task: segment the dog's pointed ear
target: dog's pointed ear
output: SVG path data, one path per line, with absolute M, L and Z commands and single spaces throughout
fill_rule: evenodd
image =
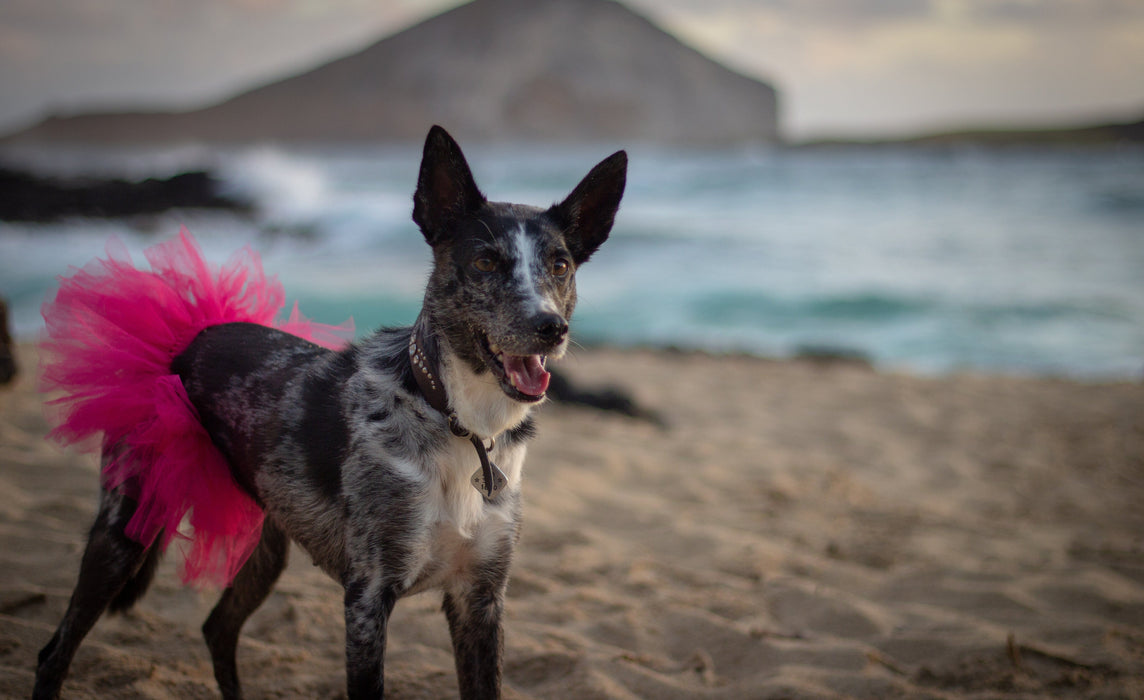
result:
M 608 237 L 626 185 L 627 159 L 626 152 L 621 150 L 597 164 L 564 201 L 553 206 L 548 213 L 564 230 L 565 240 L 577 266 L 586 261 Z
M 416 192 L 414 196 L 413 220 L 419 226 L 429 245 L 435 245 L 446 238 L 460 219 L 478 209 L 486 200 L 476 185 L 466 160 L 458 144 L 442 127 L 434 125 L 428 133 L 425 143 Z

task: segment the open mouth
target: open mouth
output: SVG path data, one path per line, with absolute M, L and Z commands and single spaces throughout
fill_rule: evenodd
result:
M 547 356 L 542 354 L 518 355 L 505 352 L 486 338 L 482 338 L 481 346 L 486 356 L 486 364 L 498 379 L 504 392 L 511 398 L 525 402 L 536 402 L 543 399 L 549 385 L 551 375 L 546 369 Z

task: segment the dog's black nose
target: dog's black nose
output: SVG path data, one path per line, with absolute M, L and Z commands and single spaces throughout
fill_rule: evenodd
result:
M 539 338 L 545 342 L 555 345 L 561 342 L 567 334 L 569 330 L 569 326 L 566 320 L 558 314 L 554 313 L 544 313 L 535 317 L 533 322 L 535 331 Z

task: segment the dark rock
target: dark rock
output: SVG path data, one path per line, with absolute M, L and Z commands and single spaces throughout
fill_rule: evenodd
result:
M 10 383 L 17 374 L 17 368 L 14 351 L 14 343 L 9 331 L 8 308 L 5 299 L 0 299 L 0 386 Z
M 820 345 L 804 345 L 796 348 L 795 359 L 823 367 L 836 366 L 847 366 L 868 369 L 873 369 L 873 364 L 869 357 L 860 350 L 838 346 Z
M 668 427 L 666 422 L 658 412 L 640 405 L 626 393 L 616 387 L 607 387 L 591 390 L 582 388 L 575 385 L 561 373 L 552 371 L 547 394 L 553 402 L 585 407 L 606 412 L 610 412 L 647 422 L 662 428 Z
M 43 223 L 73 217 L 125 217 L 160 213 L 173 208 L 199 208 L 249 211 L 250 204 L 222 194 L 217 180 L 207 172 L 199 171 L 183 173 L 166 179 L 148 179 L 138 182 L 115 179 L 101 179 L 89 178 L 65 179 L 50 178 L 6 168 L 0 168 L 0 220 Z

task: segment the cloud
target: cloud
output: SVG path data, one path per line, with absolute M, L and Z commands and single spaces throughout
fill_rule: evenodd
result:
M 972 2 L 965 0 L 949 0 L 946 4 L 964 7 L 966 14 L 978 22 L 989 23 L 1054 24 L 1080 22 L 1084 24 L 1105 24 L 1144 17 L 1144 5 L 1136 0 L 979 0 Z
M 1051 22 L 1082 19 L 1103 22 L 1142 16 L 1144 5 L 1137 0 L 848 0 L 842 3 L 835 0 L 662 0 L 638 0 L 639 4 L 650 11 L 655 4 L 669 12 L 684 13 L 697 17 L 707 12 L 733 12 L 747 15 L 757 12 L 783 16 L 792 22 L 812 22 L 818 26 L 842 25 L 861 26 L 897 21 L 958 16 L 984 22 L 1003 21 L 1032 22 Z
M 103 0 L 97 4 L 82 0 L 6 0 L 0 4 L 0 62 L 8 68 L 0 74 L 0 125 L 32 120 L 50 112 L 114 105 L 184 108 L 219 99 L 257 83 L 297 71 L 369 41 L 460 0 L 404 0 L 378 3 L 374 0 L 211 0 L 138 2 L 134 0 Z
M 1008 122 L 1056 122 L 1144 111 L 1144 3 L 1134 0 L 857 0 L 841 4 L 824 0 L 685 0 L 679 4 L 638 0 L 653 16 L 688 41 L 749 74 L 776 82 L 782 94 L 785 127 L 796 137 L 827 133 L 883 133 Z

